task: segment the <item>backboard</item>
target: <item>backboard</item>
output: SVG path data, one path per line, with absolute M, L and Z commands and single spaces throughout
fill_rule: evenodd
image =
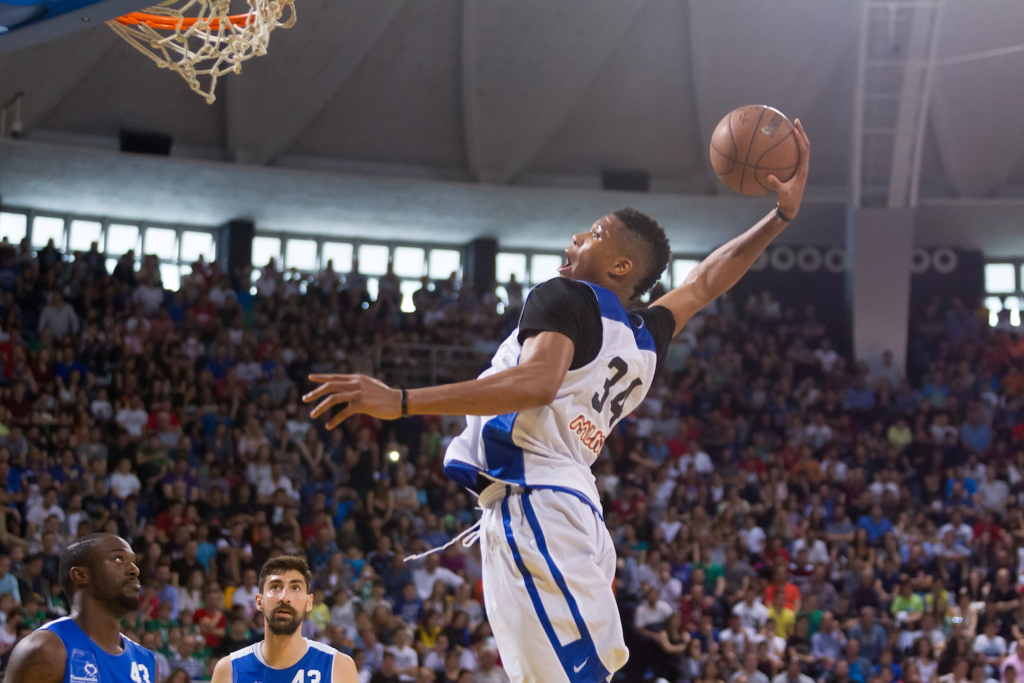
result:
M 154 0 L 138 0 L 0 0 L 0 55 L 9 52 L 54 39 L 73 32 L 101 24 L 106 21 L 152 5 Z

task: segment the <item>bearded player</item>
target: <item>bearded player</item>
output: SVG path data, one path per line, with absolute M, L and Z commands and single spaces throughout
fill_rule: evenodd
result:
M 683 283 L 645 309 L 631 310 L 626 306 L 656 284 L 672 255 L 665 232 L 652 218 L 629 208 L 601 218 L 588 231 L 574 236 L 559 277 L 538 286 L 529 295 L 516 330 L 497 350 L 490 368 L 475 381 L 413 390 L 393 389 L 373 378 L 357 375 L 312 375 L 322 385 L 304 397 L 305 402 L 320 401 L 311 414 L 317 418 L 335 406 L 342 408 L 326 425 L 332 429 L 357 412 L 388 420 L 411 414 L 467 415 L 468 426 L 446 451 L 446 476 L 479 494 L 483 585 L 490 623 L 507 672 L 516 683 L 595 682 L 608 680 L 628 659 L 612 586 L 616 563 L 614 546 L 603 520 L 600 499 L 591 467 L 611 430 L 645 398 L 670 341 L 692 316 L 732 287 L 798 212 L 808 173 L 810 145 L 800 121 L 794 123 L 801 158 L 795 176 L 784 184 L 772 175 L 767 181 L 779 200 L 776 208 L 745 233 L 716 250 L 686 277 Z
M 305 560 L 295 556 L 278 556 L 267 561 L 261 571 L 258 582 L 259 592 L 255 597 L 256 607 L 265 617 L 266 633 L 263 641 L 237 651 L 217 662 L 212 678 L 212 683 L 353 683 L 358 683 L 358 674 L 352 659 L 329 646 L 303 638 L 300 629 L 307 613 L 312 609 L 313 597 L 311 589 L 312 576 Z
M 61 585 L 71 604 L 71 616 L 47 623 L 21 641 L 12 653 L 4 679 L 6 683 L 159 683 L 154 654 L 122 636 L 119 621 L 127 614 L 139 608 L 141 589 L 135 555 L 126 541 L 113 534 L 101 533 L 84 536 L 71 543 L 61 555 L 58 574 Z

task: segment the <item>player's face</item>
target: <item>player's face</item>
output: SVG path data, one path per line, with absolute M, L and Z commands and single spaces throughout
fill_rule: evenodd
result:
M 301 625 L 307 612 L 312 608 L 312 597 L 308 592 L 304 577 L 300 572 L 294 570 L 268 576 L 265 581 L 261 593 L 256 596 L 257 607 L 264 615 L 268 628 L 274 635 L 283 636 L 293 635 Z
M 628 260 L 623 258 L 617 232 L 625 226 L 613 215 L 607 215 L 595 222 L 588 231 L 579 233 L 573 236 L 571 246 L 566 249 L 567 263 L 558 269 L 560 276 L 569 279 L 600 283 L 606 281 L 609 273 L 616 265 Z
M 139 609 L 142 588 L 139 579 L 139 570 L 135 563 L 136 556 L 127 542 L 116 536 L 111 535 L 103 541 L 100 547 L 95 551 L 93 567 L 90 573 L 90 579 L 93 597 L 103 603 L 111 606 L 123 616 L 129 612 Z

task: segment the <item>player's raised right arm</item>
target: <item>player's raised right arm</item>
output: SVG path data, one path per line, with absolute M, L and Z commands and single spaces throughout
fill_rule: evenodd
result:
M 408 415 L 498 415 L 522 411 L 550 404 L 554 399 L 572 362 L 575 346 L 572 340 L 559 332 L 544 331 L 526 339 L 517 365 L 484 378 L 453 384 L 408 391 Z M 326 425 L 332 430 L 353 414 L 366 414 L 383 419 L 396 419 L 401 416 L 401 392 L 373 378 L 361 375 L 311 375 L 309 379 L 322 385 L 302 398 L 305 403 L 320 401 L 311 413 L 313 418 L 321 417 L 334 407 L 344 407 Z
M 212 674 L 211 683 L 232 683 L 232 661 L 230 656 L 224 656 L 217 663 Z
M 63 683 L 67 658 L 66 648 L 59 636 L 48 630 L 39 630 L 29 635 L 17 645 L 11 655 L 4 679 L 4 683 Z
M 674 335 L 680 332 L 692 316 L 734 286 L 776 236 L 780 234 L 788 224 L 773 211 L 747 231 L 718 248 L 691 271 L 683 283 L 654 302 L 653 306 L 661 306 L 671 310 L 676 322 Z M 793 129 L 800 149 L 800 161 L 795 175 L 787 183 L 782 183 L 774 176 L 768 176 L 768 183 L 778 195 L 778 208 L 790 219 L 794 218 L 799 210 L 809 170 L 810 143 L 798 118 Z

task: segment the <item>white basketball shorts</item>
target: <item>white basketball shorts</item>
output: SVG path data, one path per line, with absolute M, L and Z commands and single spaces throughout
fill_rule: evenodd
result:
M 616 564 L 614 544 L 601 517 L 591 506 L 571 493 L 547 489 L 528 489 L 497 483 L 486 489 L 479 499 L 483 512 L 480 529 L 484 598 L 487 613 L 505 670 L 514 683 L 605 683 L 629 658 L 612 587 Z

